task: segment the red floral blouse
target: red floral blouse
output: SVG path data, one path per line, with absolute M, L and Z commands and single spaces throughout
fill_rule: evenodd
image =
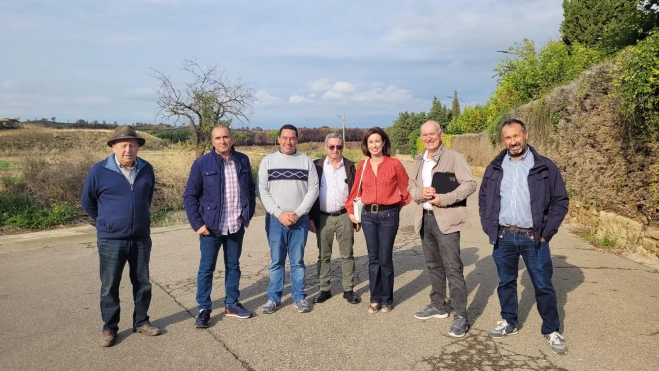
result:
M 367 205 L 373 204 L 386 205 L 398 204 L 399 209 L 410 203 L 412 199 L 407 189 L 409 181 L 409 178 L 401 162 L 397 159 L 385 155 L 383 161 L 379 164 L 377 177 L 374 173 L 370 164 L 370 159 L 367 167 L 364 172 L 361 188 L 359 192 L 359 185 L 363 167 L 366 161 L 361 161 L 356 170 L 356 175 L 351 192 L 346 201 L 345 206 L 349 214 L 354 214 L 353 200 L 360 194 L 363 203 Z

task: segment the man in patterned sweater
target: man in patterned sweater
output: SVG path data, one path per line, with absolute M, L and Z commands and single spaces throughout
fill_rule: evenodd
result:
M 299 312 L 303 313 L 311 311 L 310 304 L 306 301 L 304 252 L 309 226 L 309 212 L 318 196 L 318 176 L 314 164 L 310 158 L 297 152 L 298 130 L 294 125 L 284 125 L 279 131 L 278 139 L 281 150 L 265 157 L 259 166 L 258 179 L 259 196 L 266 210 L 266 232 L 271 253 L 270 282 L 267 292 L 269 299 L 263 307 L 263 313 L 270 314 L 280 308 L 284 284 L 285 262 L 288 253 L 290 265 L 290 279 L 294 304 Z

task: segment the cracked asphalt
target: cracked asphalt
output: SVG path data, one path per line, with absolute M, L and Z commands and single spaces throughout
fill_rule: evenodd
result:
M 246 234 L 242 258 L 241 302 L 256 315 L 244 320 L 223 316 L 224 272 L 221 268 L 214 277 L 212 325 L 206 330 L 194 328 L 196 276 L 199 255 L 197 235 L 187 226 L 154 229 L 151 263 L 153 298 L 150 312 L 152 323 L 165 331 L 161 336 L 150 338 L 130 331 L 130 315 L 132 311 L 131 287 L 126 269 L 121 290 L 123 313 L 117 345 L 102 349 L 98 344 L 102 328 L 98 300 L 100 285 L 94 228 L 80 227 L 0 238 L 0 370 L 91 370 L 127 367 L 136 370 L 204 370 L 208 369 L 255 370 L 659 370 L 659 358 L 656 351 L 659 340 L 659 263 L 630 254 L 622 256 L 600 252 L 570 233 L 566 224 L 551 243 L 562 330 L 570 352 L 565 356 L 554 355 L 539 331 L 541 322 L 536 309 L 532 285 L 520 260 L 519 294 L 521 327 L 517 335 L 494 341 L 486 333 L 500 318 L 496 293 L 497 277 L 489 243 L 479 227 L 476 194 L 468 200 L 472 229 L 462 233 L 462 253 L 469 296 L 468 310 L 472 327 L 465 338 L 457 339 L 447 336 L 452 319 L 417 320 L 412 314 L 428 305 L 429 288 L 420 243 L 412 228 L 413 206 L 404 207 L 394 252 L 395 284 L 395 307 L 391 313 L 367 314 L 368 292 L 367 254 L 362 232 L 356 235 L 355 253 L 356 259 L 355 292 L 362 297 L 362 304 L 350 305 L 341 296 L 340 258 L 335 250 L 332 265 L 332 293 L 336 296 L 305 314 L 298 313 L 292 305 L 288 278 L 282 308 L 270 316 L 258 312 L 267 299 L 269 252 L 265 236 L 263 216 L 254 218 Z M 308 299 L 317 293 L 315 236 L 310 233 L 305 254 Z

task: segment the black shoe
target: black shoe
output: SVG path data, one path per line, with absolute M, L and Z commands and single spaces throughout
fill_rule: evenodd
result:
M 354 291 L 350 290 L 352 291 L 344 291 L 343 298 L 347 300 L 347 302 L 353 304 L 357 304 L 361 302 L 361 298 L 356 295 L 355 295 Z
M 322 291 L 322 290 L 314 297 L 313 302 L 316 303 L 322 303 L 332 297 L 331 292 L 329 291 Z
M 203 309 L 199 312 L 199 314 L 195 322 L 195 327 L 198 328 L 206 328 L 209 326 L 211 315 L 211 310 Z

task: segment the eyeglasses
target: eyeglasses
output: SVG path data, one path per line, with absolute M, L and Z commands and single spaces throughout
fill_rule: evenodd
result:
M 342 151 L 343 147 L 342 145 L 330 145 L 328 146 L 329 150 L 335 150 L 335 149 L 340 151 L 341 149 Z

